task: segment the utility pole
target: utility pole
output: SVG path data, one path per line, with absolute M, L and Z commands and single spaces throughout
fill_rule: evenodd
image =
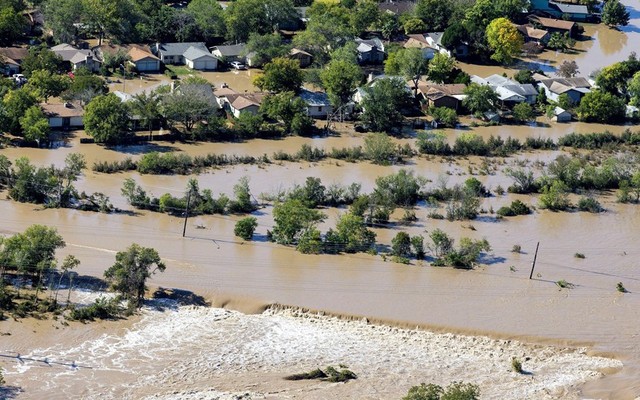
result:
M 540 242 L 537 242 L 536 250 L 535 252 L 533 261 L 531 270 L 529 279 L 531 280 L 532 278 L 535 266 L 538 252 Z
M 184 223 L 182 237 L 185 237 L 186 230 L 188 217 L 189 211 L 190 201 L 191 191 L 190 189 L 187 195 L 187 201 L 185 213 Z

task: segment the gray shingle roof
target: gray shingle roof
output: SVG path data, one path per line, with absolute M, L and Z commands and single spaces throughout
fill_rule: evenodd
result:
M 236 57 L 241 55 L 245 50 L 246 44 L 237 44 L 233 45 L 228 45 L 211 47 L 212 51 L 218 50 L 222 56 L 227 57 Z
M 162 43 L 158 45 L 158 52 L 160 52 L 165 56 L 182 56 L 188 49 L 192 47 L 208 52 L 208 51 L 204 43 L 200 42 L 185 42 L 183 43 Z
M 190 60 L 195 60 L 204 57 L 211 58 L 215 58 L 214 56 L 205 49 L 195 47 L 191 46 L 183 53 L 184 58 Z

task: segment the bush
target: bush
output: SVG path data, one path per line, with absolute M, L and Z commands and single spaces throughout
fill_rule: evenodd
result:
M 523 373 L 522 364 L 519 359 L 518 359 L 515 357 L 513 357 L 511 363 L 513 371 L 518 373 L 521 374 Z
M 582 253 L 578 253 L 578 252 L 574 254 L 574 256 L 575 258 L 584 259 L 586 258 L 584 254 Z
M 578 203 L 578 209 L 581 211 L 585 211 L 593 213 L 598 213 L 603 211 L 601 204 L 595 198 L 591 197 L 581 197 Z
M 624 286 L 622 282 L 618 282 L 616 286 L 617 291 L 623 293 L 627 293 L 627 289 Z
M 473 384 L 453 381 L 454 382 L 444 389 L 441 386 L 433 384 L 422 384 L 418 386 L 414 386 L 410 388 L 408 394 L 402 400 L 478 400 L 480 395 L 480 391 L 478 386 Z
M 542 191 L 542 194 L 539 199 L 541 208 L 545 208 L 554 211 L 562 211 L 566 210 L 571 206 L 567 194 L 568 186 L 563 182 L 556 179 L 551 184 L 544 187 Z
M 96 299 L 94 303 L 87 307 L 75 308 L 70 312 L 70 318 L 74 320 L 83 321 L 98 319 L 115 319 L 120 313 L 119 299 L 115 298 L 108 300 L 102 296 L 100 298 Z
M 447 127 L 455 127 L 458 122 L 458 116 L 455 110 L 447 107 L 432 107 L 429 109 L 429 113 L 439 125 L 443 125 Z
M 531 208 L 520 200 L 514 200 L 510 206 L 504 206 L 497 210 L 497 214 L 502 217 L 522 215 L 526 215 L 532 212 Z
M 235 226 L 234 230 L 234 234 L 239 237 L 245 240 L 251 240 L 253 236 L 255 229 L 258 225 L 256 217 L 247 217 L 238 221 Z

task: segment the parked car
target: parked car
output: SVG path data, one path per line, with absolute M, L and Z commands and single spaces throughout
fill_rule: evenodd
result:
M 234 61 L 230 63 L 230 65 L 231 67 L 237 70 L 243 70 L 247 69 L 246 65 L 242 63 L 237 61 Z
M 23 74 L 13 74 L 12 77 L 19 86 L 20 86 L 26 83 L 27 81 L 27 80 Z

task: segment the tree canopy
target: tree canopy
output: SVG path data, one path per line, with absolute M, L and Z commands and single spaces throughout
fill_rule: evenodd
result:
M 630 19 L 630 15 L 629 11 L 627 11 L 625 6 L 618 0 L 606 0 L 602 9 L 602 17 L 601 15 L 602 22 L 611 27 L 618 26 L 624 26 L 628 25 Z
M 364 94 L 361 105 L 363 109 L 361 117 L 362 121 L 367 124 L 370 130 L 388 132 L 394 130 L 400 130 L 403 119 L 403 117 L 400 111 L 409 104 L 409 95 L 405 82 L 397 78 L 388 78 L 375 81 L 375 84 L 364 88 Z
M 100 143 L 115 144 L 121 143 L 128 135 L 127 128 L 129 121 L 128 107 L 115 95 L 111 93 L 106 95 L 100 95 L 89 102 L 85 109 L 84 123 L 86 132 L 94 138 L 96 142 Z
M 522 36 L 514 25 L 507 18 L 496 18 L 487 27 L 486 32 L 487 40 L 490 47 L 494 52 L 491 56 L 492 59 L 500 63 L 507 64 L 511 64 L 516 56 L 520 54 L 524 41 Z
M 257 77 L 254 81 L 255 85 L 262 90 L 278 93 L 287 91 L 298 92 L 303 82 L 304 75 L 297 60 L 286 58 L 276 58 L 272 61 L 264 66 L 264 74 Z

